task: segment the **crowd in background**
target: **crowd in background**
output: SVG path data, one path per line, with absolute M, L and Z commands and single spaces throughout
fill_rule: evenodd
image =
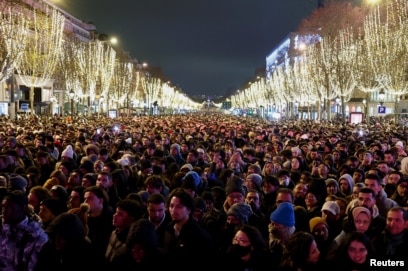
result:
M 225 115 L 143 116 L 111 118 L 41 118 L 33 115 L 16 121 L 0 118 L 0 194 L 2 205 L 0 240 L 0 270 L 157 270 L 161 268 L 183 270 L 229 269 L 234 270 L 370 270 L 377 265 L 400 266 L 408 263 L 408 172 L 407 127 L 374 119 L 369 123 L 349 124 L 339 120 L 332 121 L 290 120 L 272 122 L 266 120 Z

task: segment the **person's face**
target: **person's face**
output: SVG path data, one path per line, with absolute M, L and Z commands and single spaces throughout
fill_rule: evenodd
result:
M 391 174 L 388 175 L 387 182 L 389 184 L 397 185 L 397 184 L 400 179 L 400 175 L 396 174 L 389 173 Z
M 354 224 L 356 229 L 356 231 L 364 233 L 367 231 L 370 225 L 371 219 L 366 213 L 360 212 L 354 220 Z
M 384 154 L 384 160 L 388 165 L 392 166 L 395 160 L 394 156 L 391 154 L 388 153 Z
M 278 189 L 278 186 L 275 186 L 268 182 L 263 182 L 261 187 L 262 191 L 264 194 L 268 194 L 272 193 Z
M 338 192 L 338 188 L 337 186 L 333 184 L 328 184 L 326 188 L 328 196 L 329 195 L 336 195 Z
M 151 222 L 155 224 L 161 222 L 165 214 L 165 203 L 157 203 L 159 204 L 152 203 L 148 203 L 147 206 L 147 210 L 148 216 Z
M 185 206 L 181 203 L 180 199 L 176 197 L 172 197 L 170 201 L 169 210 L 172 220 L 177 223 L 179 222 L 186 221 L 188 220 L 191 210 L 190 210 Z
M 28 195 L 28 203 L 32 206 L 33 206 L 35 212 L 38 212 L 39 210 L 40 203 L 38 198 L 35 194 L 30 192 Z
M 313 240 L 312 244 L 310 245 L 309 252 L 307 260 L 308 263 L 310 263 L 314 264 L 318 262 L 320 254 L 320 252 L 315 241 Z
M 238 230 L 235 235 L 232 241 L 232 244 L 235 245 L 239 245 L 244 247 L 251 246 L 251 242 L 249 238 L 246 233 L 240 230 Z
M 408 182 L 404 182 L 400 183 L 397 187 L 397 191 L 398 195 L 402 196 L 403 197 L 407 197 L 408 195 Z
M 260 207 L 261 202 L 260 201 L 260 197 L 258 193 L 250 191 L 250 192 L 247 193 L 245 200 L 246 203 L 250 205 L 253 211 L 258 210 Z
M 49 209 L 49 208 L 44 205 L 40 205 L 40 209 L 38 214 L 42 222 L 43 223 L 47 223 L 52 221 L 55 217 L 55 216 Z
M 320 236 L 323 240 L 327 240 L 329 236 L 329 232 L 328 228 L 325 224 L 321 223 L 320 223 L 316 225 L 313 230 L 313 234 L 316 236 Z
M 385 163 L 379 163 L 377 166 L 378 169 L 383 172 L 387 174 L 389 172 L 389 168 L 387 164 Z
M 69 177 L 67 181 L 67 184 L 72 187 L 73 187 L 77 186 L 81 184 L 81 181 L 79 173 L 75 172 L 72 172 Z
M 367 253 L 368 255 L 367 249 L 364 244 L 358 241 L 355 240 L 350 243 L 350 244 L 347 251 L 349 259 L 358 264 L 362 264 L 366 261 Z
M 144 247 L 140 244 L 136 244 L 138 243 L 134 244 L 133 245 L 131 249 L 131 255 L 133 260 L 138 263 L 142 261 L 146 256 L 146 251 Z
M 362 181 L 363 175 L 359 172 L 355 172 L 354 171 L 353 176 L 354 183 L 357 183 Z
M 307 185 L 303 183 L 299 183 L 295 186 L 294 191 L 294 197 L 297 198 L 304 198 L 306 196 L 307 190 Z
M 239 192 L 231 192 L 227 197 L 227 203 L 231 206 L 235 203 L 242 203 L 246 200 L 245 199 L 244 195 Z
M 321 164 L 318 166 L 318 174 L 321 176 L 325 176 L 328 172 L 328 170 L 326 166 L 327 165 Z
M 358 197 L 358 205 L 364 207 L 365 207 L 370 210 L 375 204 L 375 199 L 372 195 L 371 193 L 363 193 L 359 192 Z
M 317 199 L 315 195 L 311 193 L 307 193 L 305 199 L 305 203 L 307 207 L 312 207 L 316 205 L 317 203 Z
M 135 218 L 131 216 L 124 210 L 120 208 L 116 208 L 116 212 L 114 213 L 112 222 L 113 226 L 120 230 L 122 230 L 130 227 L 131 225 L 135 220 Z
M 293 158 L 291 160 L 291 168 L 295 170 L 298 169 L 299 169 L 300 164 L 298 160 L 299 159 Z
M 2 201 L 2 221 L 3 225 L 6 224 L 15 225 L 21 221 L 24 217 L 25 212 L 25 208 L 22 206 L 6 199 Z
M 89 192 L 85 192 L 84 197 L 84 202 L 88 204 L 90 208 L 90 213 L 92 214 L 93 212 L 98 211 L 103 209 L 103 199 L 98 198 L 94 193 L 87 191 Z
M 403 212 L 398 210 L 396 211 L 388 211 L 386 221 L 386 229 L 389 233 L 393 235 L 397 235 L 401 233 L 405 230 L 405 221 L 403 217 Z
M 76 191 L 71 191 L 70 197 L 69 198 L 69 202 L 70 208 L 79 208 L 81 203 L 81 199 L 80 194 Z
M 96 185 L 103 188 L 107 190 L 113 185 L 113 183 L 110 177 L 106 175 L 100 174 L 99 174 L 97 178 Z
M 292 195 L 288 193 L 278 193 L 276 199 L 276 206 L 279 206 L 279 204 L 284 202 L 288 202 L 292 203 L 293 202 L 292 199 Z
M 350 187 L 350 186 L 347 180 L 345 179 L 341 179 L 339 183 L 340 189 L 342 192 L 346 192 L 349 191 Z
M 373 179 L 365 179 L 364 182 L 366 187 L 367 187 L 373 190 L 376 196 L 377 194 L 378 196 L 378 194 L 382 188 L 381 185 L 378 184 L 377 180 Z

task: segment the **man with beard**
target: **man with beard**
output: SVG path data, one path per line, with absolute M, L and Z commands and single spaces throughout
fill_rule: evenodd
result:
M 272 254 L 272 263 L 275 263 L 271 266 L 279 265 L 283 252 L 283 247 L 291 235 L 293 235 L 295 231 L 295 221 L 294 208 L 292 202 L 284 202 L 279 204 L 277 208 L 272 212 L 270 216 L 269 231 L 269 248 Z
M 252 217 L 250 218 L 255 217 L 255 219 L 250 219 L 249 224 L 255 226 L 261 231 L 262 235 L 266 238 L 268 237 L 268 225 L 270 221 L 269 220 L 263 211 L 261 207 L 262 197 L 262 193 L 259 191 L 254 189 L 250 189 L 247 193 L 245 197 L 245 203 L 251 206 L 254 216 L 250 216 Z M 255 220 L 257 221 L 252 221 Z

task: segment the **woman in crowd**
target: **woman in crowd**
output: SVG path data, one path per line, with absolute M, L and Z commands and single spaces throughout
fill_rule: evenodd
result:
M 261 233 L 257 227 L 245 224 L 239 227 L 234 236 L 231 243 L 226 252 L 222 257 L 221 262 L 223 262 L 223 266 L 227 267 L 230 270 L 242 271 L 251 270 L 255 271 L 268 270 L 270 269 L 270 252 L 266 248 L 266 243 Z
M 287 242 L 284 248 L 283 255 L 279 270 L 282 271 L 314 271 L 318 270 L 318 265 L 320 252 L 312 234 L 306 232 L 300 231 L 292 235 Z

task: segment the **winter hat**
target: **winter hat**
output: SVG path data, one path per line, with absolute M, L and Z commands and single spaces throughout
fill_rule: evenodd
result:
M 238 178 L 234 178 L 234 179 L 229 180 L 226 185 L 225 189 L 226 195 L 227 196 L 233 192 L 238 192 L 242 194 L 243 195 L 245 195 L 245 191 L 243 186 L 242 179 Z
M 3 200 L 7 200 L 14 203 L 19 205 L 20 206 L 27 206 L 28 204 L 28 200 L 27 196 L 24 191 L 18 190 L 13 190 L 15 191 L 11 191 L 6 194 Z
M 42 201 L 41 204 L 42 205 L 48 208 L 53 215 L 56 216 L 67 211 L 67 204 L 65 203 L 61 200 L 53 198 L 49 198 Z
M 370 210 L 364 207 L 356 206 L 358 207 L 353 208 L 352 211 L 353 220 L 355 220 L 360 213 L 364 213 L 368 215 L 369 218 L 373 217 L 372 216 Z
M 81 203 L 79 208 L 72 208 L 67 211 L 69 213 L 77 215 L 83 224 L 86 235 L 87 235 L 89 231 L 88 224 L 88 214 L 90 210 L 90 206 L 86 203 Z
M 67 157 L 71 159 L 73 159 L 73 155 L 74 153 L 71 145 L 69 145 L 62 151 L 61 156 L 62 157 Z
M 333 184 L 334 185 L 339 189 L 339 185 L 337 181 L 338 180 L 336 180 L 333 178 L 329 178 L 325 180 L 326 187 Z
M 119 159 L 118 158 L 117 163 L 122 166 L 126 166 L 129 165 L 129 160 L 127 158 L 123 158 L 123 157 Z
M 201 184 L 201 179 L 197 172 L 193 171 L 188 171 L 190 172 L 187 172 L 185 176 L 184 176 L 182 180 L 183 180 L 182 186 L 187 182 L 194 183 L 194 185 L 196 188 L 196 189 L 200 188 Z
M 318 199 L 320 201 L 324 200 L 326 198 L 327 194 L 326 184 L 324 180 L 319 178 L 315 178 L 317 179 L 313 179 L 309 185 L 308 193 L 309 192 L 313 193 Z
M 175 148 L 179 151 L 177 152 L 180 153 L 181 148 L 179 144 L 175 143 L 171 145 L 170 148 L 170 149 Z
M 256 173 L 253 173 L 248 175 L 247 174 L 246 179 L 250 179 L 251 180 L 259 187 L 261 187 L 262 181 L 262 176 Z
M 339 179 L 339 184 L 342 179 L 346 179 L 348 181 L 350 189 L 350 191 L 353 191 L 354 182 L 352 177 L 351 175 L 346 173 L 347 174 L 343 174 Z
M 330 212 L 334 215 L 338 215 L 340 212 L 340 208 L 338 204 L 334 201 L 326 201 L 323 205 L 321 209 L 321 211 L 325 211 L 325 210 Z
M 314 230 L 315 226 L 317 226 L 319 224 L 323 224 L 327 226 L 328 228 L 328 225 L 325 219 L 321 217 L 315 217 L 309 220 L 310 233 L 311 231 L 311 234 Z
M 192 171 L 193 170 L 193 166 L 189 163 L 187 163 L 183 165 L 180 169 L 180 171 L 184 171 L 182 170 L 186 169 L 189 171 Z
M 227 212 L 227 216 L 231 215 L 238 219 L 241 223 L 242 224 L 247 224 L 249 219 L 249 218 L 253 213 L 251 206 L 245 203 L 235 203 L 229 208 Z
M 25 191 L 28 184 L 27 180 L 23 177 L 17 174 L 13 174 L 10 174 L 9 181 L 9 188 L 11 191 L 18 190 Z
M 270 220 L 276 223 L 283 225 L 287 227 L 292 227 L 295 225 L 295 221 L 294 208 L 292 203 L 288 202 L 284 202 L 279 204 L 277 208 L 272 212 L 270 216 Z
M 99 147 L 97 145 L 93 144 L 88 144 L 87 146 L 86 144 L 85 151 L 88 156 L 92 150 L 93 154 L 94 153 L 98 155 L 99 153 Z

